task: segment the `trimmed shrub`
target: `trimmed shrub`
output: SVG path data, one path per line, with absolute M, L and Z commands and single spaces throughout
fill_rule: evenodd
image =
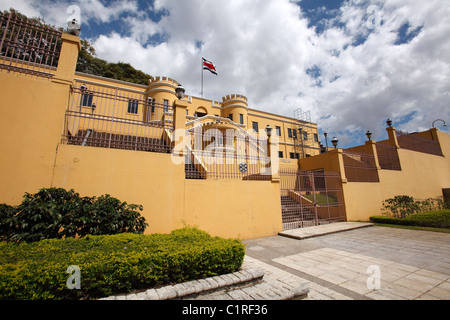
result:
M 392 198 L 387 199 L 383 201 L 382 213 L 385 215 L 395 217 L 402 218 L 412 214 L 428 212 L 437 210 L 446 209 L 446 206 L 443 200 L 443 197 L 429 198 L 425 200 L 417 200 L 410 196 L 404 195 L 399 195 Z
M 89 236 L 82 238 L 53 239 L 30 243 L 0 243 L 0 299 L 93 299 L 116 294 L 124 294 L 136 290 L 191 280 L 233 272 L 239 269 L 243 262 L 245 251 L 244 245 L 238 240 L 213 237 L 203 231 L 193 228 L 183 228 L 168 234 L 141 235 L 126 233 L 117 235 Z M 80 267 L 81 289 L 67 289 L 66 282 L 70 275 L 66 270 L 71 264 Z
M 122 232 L 143 233 L 148 224 L 139 212 L 143 210 L 142 205 L 128 204 L 108 195 L 97 197 L 81 197 L 73 190 L 67 191 L 61 188 L 44 188 L 35 194 L 25 193 L 23 202 L 15 207 L 4 204 L 0 204 L 0 239 L 14 241 L 22 241 L 31 242 L 46 239 L 92 235 L 111 234 L 124 233 Z
M 370 217 L 370 221 L 377 223 L 392 224 L 402 225 L 419 226 L 427 227 L 444 228 L 450 228 L 450 210 L 438 210 L 438 211 L 423 213 L 419 213 L 411 215 L 401 218 L 385 216 L 374 216 Z

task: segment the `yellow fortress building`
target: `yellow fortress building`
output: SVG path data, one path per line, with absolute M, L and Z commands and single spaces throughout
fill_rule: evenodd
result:
M 322 147 L 319 140 L 317 124 L 311 122 L 308 113 L 297 110 L 293 117 L 282 116 L 251 108 L 247 96 L 225 93 L 220 102 L 189 95 L 177 80 L 162 76 L 154 77 L 145 86 L 83 73 L 75 72 L 80 43 L 77 36 L 23 22 L 10 15 L 1 14 L 0 53 L 0 144 L 2 151 L 0 162 L 0 203 L 19 204 L 25 192 L 33 193 L 44 187 L 59 187 L 74 190 L 84 196 L 109 194 L 123 201 L 144 205 L 143 215 L 149 224 L 146 233 L 165 233 L 187 225 L 196 226 L 214 235 L 244 239 L 274 235 L 283 230 L 345 220 L 368 220 L 369 216 L 378 214 L 383 200 L 398 194 L 406 194 L 419 198 L 445 196 L 450 188 L 450 136 L 435 129 L 413 134 L 402 133 L 388 124 L 389 140 L 376 142 L 370 139 L 364 145 L 345 150 L 337 148 L 329 150 Z M 21 33 L 22 41 L 15 30 L 30 30 Z M 40 41 L 24 41 L 28 36 Z

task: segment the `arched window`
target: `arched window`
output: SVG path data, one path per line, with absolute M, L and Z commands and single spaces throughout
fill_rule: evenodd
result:
M 203 107 L 199 107 L 194 114 L 194 116 L 198 117 L 202 117 L 208 114 L 207 109 Z

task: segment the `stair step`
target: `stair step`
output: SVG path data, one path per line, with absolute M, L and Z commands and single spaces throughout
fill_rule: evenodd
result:
M 204 178 L 201 173 L 199 173 L 195 166 L 191 163 L 186 163 L 185 166 L 185 178 L 188 179 L 204 179 Z

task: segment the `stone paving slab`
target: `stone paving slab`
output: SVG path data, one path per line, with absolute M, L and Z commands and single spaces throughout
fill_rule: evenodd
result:
M 245 263 L 251 267 L 263 270 L 265 273 L 264 280 L 273 286 L 280 285 L 280 283 L 291 287 L 292 288 L 296 287 L 300 291 L 307 291 L 307 296 L 301 296 L 301 293 L 297 294 L 304 300 L 351 300 L 351 298 L 343 294 L 337 292 L 331 289 L 312 282 L 289 272 L 281 269 L 248 256 L 245 256 Z M 276 299 L 276 296 L 271 296 L 271 291 L 263 291 L 266 299 Z
M 230 299 L 239 300 L 279 300 L 302 299 L 308 295 L 309 290 L 308 281 L 259 261 L 248 256 L 245 256 L 242 270 L 262 270 L 264 277 L 258 283 L 253 283 L 249 286 L 232 288 L 228 288 L 209 294 L 193 297 L 193 299 L 210 300 L 226 300 Z
M 345 231 L 372 226 L 372 223 L 358 222 L 341 222 L 337 223 L 333 223 L 316 226 L 286 230 L 279 233 L 279 235 L 296 239 L 304 239 L 319 236 L 333 233 Z
M 245 241 L 248 255 L 308 280 L 310 289 L 307 299 L 338 299 L 349 298 L 353 299 L 396 300 L 450 300 L 450 234 L 443 233 L 382 227 L 372 227 L 363 229 L 350 230 L 346 232 L 327 234 L 322 237 L 306 238 L 300 241 L 278 236 Z M 344 296 L 332 295 L 325 296 L 324 287 Z M 315 288 L 319 288 L 319 292 L 314 292 Z

